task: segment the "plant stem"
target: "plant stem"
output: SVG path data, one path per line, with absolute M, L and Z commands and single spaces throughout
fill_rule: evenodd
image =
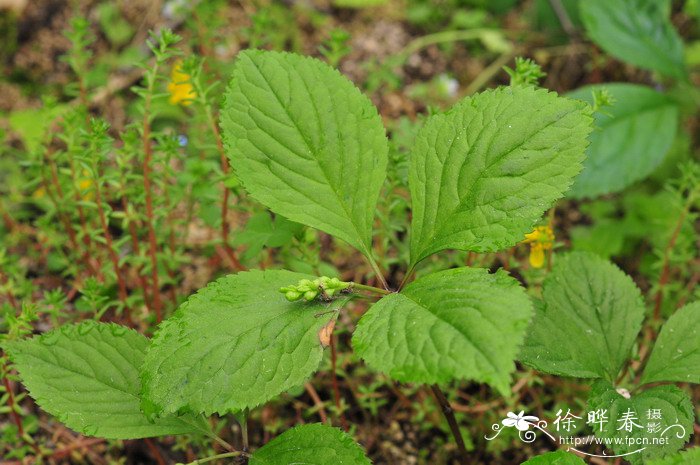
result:
M 402 64 L 412 54 L 430 45 L 439 43 L 463 41 L 480 39 L 484 36 L 490 34 L 499 34 L 502 32 L 498 29 L 478 28 L 480 29 L 456 30 L 444 31 L 426 35 L 413 40 L 401 51 L 397 55 L 401 60 Z
M 313 386 L 310 382 L 306 382 L 304 386 L 307 392 L 313 401 L 318 411 L 319 416 L 321 423 L 328 424 L 328 417 L 324 407 L 323 401 L 320 398 L 317 392 Z
M 222 223 L 221 236 L 224 249 L 228 257 L 236 269 L 240 271 L 245 269 L 239 261 L 230 245 L 228 240 L 230 229 L 228 221 L 228 208 L 230 191 L 225 182 L 230 170 L 228 161 L 223 144 L 221 134 L 215 118 L 210 106 L 207 102 L 205 105 L 205 110 L 210 127 L 215 137 L 217 149 L 219 153 L 221 167 L 224 177 L 222 184 L 222 196 L 221 219 Z
M 370 251 L 367 256 L 369 263 L 377 278 L 380 282 L 384 288 L 384 289 L 388 291 L 389 287 L 378 264 L 372 256 Z
M 385 289 L 379 288 L 372 286 L 365 285 L 353 282 L 352 284 L 352 288 L 358 290 L 362 290 L 378 294 L 385 295 L 391 294 L 391 291 L 389 291 Z
M 93 167 L 94 173 L 95 202 L 97 207 L 100 223 L 102 227 L 108 253 L 114 269 L 118 285 L 118 294 L 128 321 L 131 322 L 130 310 L 127 304 L 127 290 L 126 285 L 119 263 L 119 259 L 115 251 L 112 237 L 102 203 L 102 198 L 98 168 L 95 163 Z
M 658 321 L 661 317 L 661 309 L 663 302 L 663 294 L 664 288 L 668 282 L 670 277 L 670 255 L 676 244 L 686 218 L 695 200 L 698 190 L 690 192 L 686 202 L 677 222 L 670 238 L 664 250 L 661 273 L 659 278 L 658 287 L 655 297 L 654 310 L 653 315 L 654 319 Z
M 334 334 L 331 334 L 330 338 L 331 358 L 331 367 L 332 385 L 336 409 L 338 413 L 340 422 L 343 430 L 348 431 L 348 425 L 341 405 L 339 385 L 337 375 L 337 362 L 336 339 Z
M 151 266 L 152 304 L 156 314 L 156 320 L 159 324 L 162 319 L 162 303 L 161 299 L 158 273 L 157 252 L 157 246 L 154 222 L 152 186 L 150 178 L 151 166 L 153 155 L 152 143 L 150 134 L 151 130 L 150 125 L 150 112 L 151 100 L 157 67 L 153 71 L 153 77 L 149 79 L 148 89 L 146 94 L 144 107 L 142 140 L 144 152 L 143 180 L 144 184 L 146 211 L 146 222 L 148 231 L 149 251 Z
M 242 437 L 243 453 L 247 453 L 249 449 L 248 424 L 248 411 L 249 410 L 245 409 L 242 416 L 242 421 L 240 422 Z
M 407 271 L 399 286 L 399 292 L 404 287 L 413 276 L 415 272 L 416 264 L 412 264 Z
M 458 447 L 459 452 L 462 458 L 462 463 L 466 465 L 469 463 L 469 458 L 461 431 L 455 417 L 454 412 L 447 399 L 437 384 L 434 384 L 430 386 L 433 393 L 440 406 L 443 413 L 448 423 Z
M 17 428 L 18 435 L 20 439 L 24 441 L 24 434 L 25 434 L 21 418 L 15 410 L 15 398 L 14 393 L 9 382 L 9 379 L 5 376 L 3 376 L 3 384 L 5 388 L 8 398 L 7 399 L 7 406 L 10 411 L 10 414 Z M 4 362 L 3 361 L 3 365 L 6 366 Z
M 219 454 L 190 462 L 186 465 L 196 465 L 216 460 L 225 458 L 229 458 L 238 456 L 243 454 L 237 451 L 235 452 L 230 452 Z
M 133 252 L 136 257 L 140 257 L 140 247 L 136 228 L 136 224 L 133 218 L 128 218 L 129 212 L 128 199 L 126 194 L 122 191 L 121 196 L 121 203 L 124 214 L 127 215 L 128 226 Z M 148 292 L 148 284 L 145 276 L 141 272 L 143 266 L 140 264 L 134 268 L 143 294 L 144 304 L 148 311 L 152 310 Z M 126 186 L 126 181 L 123 170 L 120 170 L 120 178 L 122 186 Z

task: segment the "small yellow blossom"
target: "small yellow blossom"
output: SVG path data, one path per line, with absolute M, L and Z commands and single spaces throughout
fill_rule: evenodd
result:
M 545 250 L 551 250 L 555 239 L 554 233 L 552 229 L 549 225 L 544 226 L 538 226 L 530 233 L 526 234 L 523 243 L 530 243 L 530 252 L 529 259 L 530 265 L 534 268 L 541 268 L 544 266 L 545 258 Z
M 78 189 L 80 196 L 82 200 L 90 201 L 94 199 L 94 194 L 92 189 L 93 185 L 93 180 L 90 176 L 89 171 L 83 169 L 82 177 L 78 179 L 77 184 Z
M 171 74 L 171 79 L 167 87 L 167 89 L 170 94 L 169 103 L 173 105 L 177 105 L 180 104 L 186 106 L 191 104 L 193 99 L 197 96 L 190 81 L 191 77 L 189 74 L 182 72 L 182 61 L 178 60 L 173 66 Z
M 33 198 L 38 200 L 44 198 L 46 195 L 46 191 L 45 187 L 41 186 L 35 190 L 32 195 Z

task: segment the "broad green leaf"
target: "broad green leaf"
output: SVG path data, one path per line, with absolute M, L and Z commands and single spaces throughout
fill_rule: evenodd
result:
M 581 17 L 589 37 L 609 53 L 617 58 L 642 68 L 656 71 L 667 76 L 682 78 L 687 76 L 683 59 L 683 42 L 675 30 L 669 18 L 669 0 L 586 0 L 580 2 Z
M 144 409 L 149 413 L 168 413 L 182 410 L 208 414 L 217 413 L 222 414 L 257 406 L 293 387 L 299 386 L 318 368 L 323 352 L 318 333 L 328 323 L 337 317 L 336 311 L 345 299 L 340 299 L 330 303 L 315 302 L 288 302 L 278 288 L 312 277 L 283 270 L 256 271 L 226 276 L 209 284 L 182 304 L 174 315 L 163 323 L 154 337 L 142 368 L 142 376 L 145 402 Z
M 612 2 L 605 0 L 586 0 L 580 2 L 581 17 L 589 37 L 611 55 L 641 68 L 657 71 L 663 75 L 681 79 L 687 75 L 683 60 L 683 42 L 669 20 L 670 4 L 669 0 L 616 0 Z
M 272 210 L 294 221 L 314 227 L 343 239 L 366 255 L 370 256 L 372 227 L 379 193 L 386 174 L 388 145 L 384 128 L 375 107 L 352 83 L 338 72 L 318 60 L 293 54 L 249 50 L 239 54 L 222 113 L 222 128 L 232 166 L 250 194 Z
M 532 315 L 531 301 L 517 281 L 502 270 L 491 275 L 486 269 L 470 268 L 457 268 L 431 274 L 412 282 L 401 293 L 388 295 L 377 302 L 360 320 L 353 336 L 353 348 L 371 367 L 387 374 L 398 381 L 442 384 L 455 380 L 467 379 L 489 383 L 505 394 L 509 392 L 510 374 L 514 369 L 514 360 Z
M 645 310 L 640 292 L 632 280 L 613 264 L 593 254 L 585 252 L 577 252 L 558 257 L 552 271 L 543 284 L 543 303 L 536 306 L 535 317 L 528 334 L 520 358 L 525 363 L 547 373 L 574 377 L 615 379 L 630 353 L 631 349 L 640 330 Z
M 695 418 L 693 405 L 687 393 L 675 386 L 669 385 L 658 386 L 642 392 L 628 399 L 619 393 L 605 381 L 598 381 L 593 385 L 588 402 L 588 411 L 602 409 L 607 411 L 608 422 L 603 424 L 602 431 L 595 425 L 594 432 L 598 438 L 609 438 L 613 441 L 612 450 L 617 454 L 626 454 L 642 449 L 641 451 L 624 457 L 633 465 L 639 465 L 651 459 L 660 458 L 676 453 L 687 441 L 692 433 Z M 666 437 L 668 444 L 652 444 L 653 438 Z M 625 415 L 635 424 L 627 423 L 632 432 L 625 427 Z M 658 409 L 661 419 L 656 419 L 652 413 Z M 649 431 L 649 423 L 655 424 L 652 431 L 660 429 L 654 433 Z M 627 437 L 635 440 L 631 445 L 626 442 Z M 636 443 L 636 441 L 649 441 L 647 445 Z M 621 444 L 615 444 L 616 439 L 620 440 Z
M 700 383 L 700 301 L 687 305 L 677 311 L 664 325 L 657 339 L 644 371 L 641 382 L 646 383 L 661 381 L 670 381 Z
M 592 91 L 606 89 L 615 99 L 614 104 L 594 114 L 597 128 L 591 135 L 583 170 L 576 180 L 568 196 L 576 198 L 593 197 L 608 193 L 617 192 L 648 176 L 660 165 L 673 143 L 676 135 L 678 124 L 678 107 L 670 98 L 650 88 L 638 85 L 617 83 L 613 84 L 586 86 L 567 95 L 571 97 L 593 103 Z
M 411 261 L 414 265 L 429 255 L 445 249 L 456 249 L 480 252 L 492 252 L 511 246 L 520 241 L 547 208 L 566 191 L 580 170 L 592 122 L 590 107 L 582 102 L 559 97 L 555 93 L 523 87 L 509 87 L 486 91 L 465 99 L 446 113 L 430 117 L 417 135 L 412 153 L 409 179 L 412 198 Z
M 585 465 L 585 462 L 580 458 L 572 453 L 564 451 L 556 451 L 533 457 L 520 465 Z
M 348 435 L 339 429 L 319 424 L 309 424 L 296 427 L 287 431 L 253 453 L 250 459 L 250 465 L 287 465 L 291 464 L 318 465 L 370 465 L 370 461 L 365 455 L 361 447 Z
M 685 451 L 683 451 L 678 454 L 661 459 L 653 460 L 648 462 L 647 465 L 697 465 L 700 461 L 700 447 L 696 446 Z
M 64 326 L 36 337 L 6 343 L 5 347 L 20 374 L 22 381 L 39 406 L 72 429 L 85 435 L 116 439 L 127 439 L 191 433 L 201 429 L 196 419 L 189 416 L 160 418 L 151 423 L 140 409 L 140 391 L 139 368 L 142 363 L 148 343 L 145 337 L 130 329 L 117 325 L 87 321 L 79 324 Z

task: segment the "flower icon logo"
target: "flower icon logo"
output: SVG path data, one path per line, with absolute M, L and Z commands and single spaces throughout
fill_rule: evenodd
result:
M 527 431 L 533 423 L 537 423 L 539 420 L 539 418 L 534 416 L 528 416 L 524 415 L 524 411 L 520 411 L 517 415 L 512 412 L 507 412 L 507 418 L 503 419 L 502 422 L 503 426 L 508 427 L 516 427 L 520 431 Z

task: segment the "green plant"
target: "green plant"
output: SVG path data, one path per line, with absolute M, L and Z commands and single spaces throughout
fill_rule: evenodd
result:
M 652 174 L 663 162 L 673 144 L 683 120 L 695 113 L 700 100 L 695 87 L 689 84 L 689 76 L 684 56 L 684 44 L 669 19 L 671 4 L 670 0 L 592 0 L 579 2 L 581 16 L 586 33 L 597 44 L 614 57 L 644 69 L 651 70 L 660 82 L 656 89 L 637 84 L 615 83 L 586 86 L 572 92 L 568 96 L 594 103 L 606 92 L 605 101 L 614 100 L 614 105 L 596 113 L 596 130 L 592 135 L 583 171 L 568 195 L 575 199 L 592 198 L 605 194 L 619 192 Z
M 639 363 L 631 363 L 631 355 L 645 316 L 645 309 L 640 292 L 632 280 L 616 267 L 603 259 L 589 253 L 575 252 L 559 259 L 544 283 L 542 300 L 535 305 L 536 313 L 520 357 L 523 362 L 546 373 L 594 380 L 588 401 L 589 411 L 606 410 L 610 419 L 619 419 L 625 411 L 632 411 L 636 418 L 642 418 L 651 409 L 658 409 L 660 427 L 669 437 L 668 443 L 654 447 L 644 447 L 634 444 L 612 442 L 612 448 L 618 454 L 630 454 L 625 458 L 634 464 L 648 463 L 652 459 L 669 456 L 682 447 L 692 432 L 695 416 L 690 397 L 684 390 L 670 384 L 642 388 L 650 383 L 665 382 L 700 383 L 697 355 L 700 303 L 689 304 L 680 309 L 664 324 L 642 369 Z M 614 439 L 628 434 L 643 440 L 657 433 L 640 428 L 630 431 L 619 428 L 617 422 L 611 421 L 592 431 L 597 437 Z M 680 430 L 666 433 L 669 428 Z
M 445 249 L 492 252 L 517 244 L 552 203 L 563 195 L 580 168 L 591 127 L 590 106 L 525 84 L 491 90 L 463 100 L 447 112 L 428 117 L 414 141 L 409 172 L 413 217 L 410 233 L 410 255 L 402 283 L 387 283 L 373 249 L 375 207 L 386 177 L 388 144 L 383 126 L 373 106 L 347 79 L 320 61 L 285 53 L 248 51 L 239 54 L 222 113 L 222 130 L 230 160 L 247 191 L 277 214 L 329 233 L 357 249 L 369 262 L 382 288 L 280 270 L 250 271 L 221 278 L 188 299 L 160 327 L 151 342 L 131 330 L 111 324 L 84 323 L 64 326 L 34 339 L 8 342 L 5 346 L 37 402 L 69 426 L 90 435 L 125 438 L 191 433 L 212 435 L 200 415 L 235 413 L 243 426 L 249 410 L 300 384 L 317 370 L 339 313 L 353 299 L 376 301 L 360 321 L 353 336 L 355 350 L 369 366 L 398 380 L 430 385 L 464 454 L 466 450 L 459 429 L 440 386 L 463 379 L 488 383 L 502 394 L 508 393 L 515 358 L 533 312 L 529 298 L 518 282 L 503 271 L 464 267 L 422 275 L 410 283 L 421 261 Z M 353 463 L 367 463 L 357 448 L 341 433 L 323 426 L 305 426 L 289 431 L 251 455 L 251 463 L 281 463 L 285 446 L 296 459 L 304 456 L 304 446 L 322 447 L 347 455 Z M 245 437 L 243 450 L 227 452 L 228 456 L 248 453 Z

